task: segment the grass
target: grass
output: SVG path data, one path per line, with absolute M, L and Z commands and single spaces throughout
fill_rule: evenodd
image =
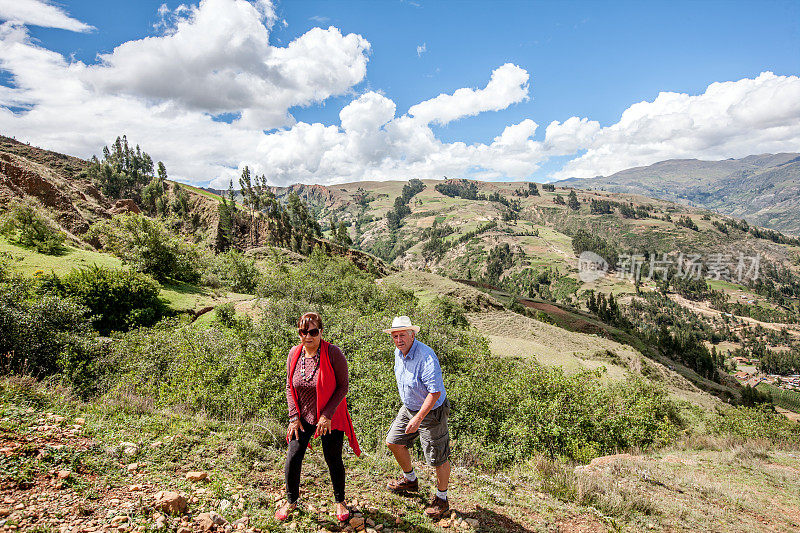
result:
M 10 244 L 4 237 L 0 237 L 0 253 L 5 253 L 11 256 L 9 264 L 14 271 L 30 277 L 40 270 L 45 273 L 53 272 L 59 275 L 67 274 L 74 268 L 78 268 L 95 264 L 99 266 L 114 268 L 119 268 L 123 265 L 119 259 L 111 255 L 93 251 L 80 249 L 72 246 L 66 246 L 66 251 L 63 255 L 54 256 L 43 254 L 14 245 Z
M 214 293 L 211 289 L 183 282 L 175 282 L 162 285 L 161 297 L 166 300 L 171 308 L 178 311 L 192 310 L 211 305 L 217 300 L 219 295 Z
M 239 423 L 153 408 L 146 398 L 101 398 L 85 403 L 73 401 L 66 390 L 26 378 L 4 378 L 0 380 L 0 425 L 6 446 L 30 442 L 24 453 L 10 451 L 13 461 L 0 461 L 4 497 L 26 501 L 27 508 L 48 505 L 36 523 L 26 522 L 21 513 L 12 514 L 8 521 L 24 530 L 50 531 L 44 523 L 51 516 L 59 516 L 87 528 L 92 521 L 101 527 L 123 508 L 134 526 L 147 530 L 154 526 L 152 495 L 159 490 L 175 490 L 187 494 L 191 516 L 214 510 L 230 522 L 245 517 L 260 531 L 300 531 L 339 530 L 330 515 L 332 496 L 326 465 L 318 446 L 307 452 L 301 484 L 301 511 L 284 525 L 271 518 L 283 493 L 284 429 L 268 419 Z M 478 519 L 483 532 L 572 531 L 717 531 L 796 530 L 800 525 L 800 461 L 795 450 L 776 450 L 763 441 L 735 442 L 699 434 L 663 450 L 612 456 L 583 469 L 539 455 L 506 471 L 483 472 L 457 467 L 452 472 L 450 497 L 459 516 Z M 387 493 L 382 487 L 385 480 L 399 473 L 387 449 L 369 450 L 359 459 L 345 452 L 348 503 L 384 529 L 436 533 L 462 529 L 444 528 L 422 515 L 423 504 L 433 486 L 433 471 L 415 462 L 423 486 L 419 496 L 403 497 Z M 49 485 L 49 472 L 69 467 L 73 475 L 60 491 Z M 189 470 L 207 471 L 210 481 L 194 483 L 184 477 Z M 168 518 L 167 529 L 176 530 L 179 518 Z M 29 498 L 31 493 L 46 497 L 46 505 Z M 79 416 L 86 422 L 76 431 L 71 428 Z M 139 468 L 131 471 L 126 466 L 136 462 Z M 122 442 L 136 445 L 127 452 Z M 129 490 L 139 484 L 141 491 Z
M 122 268 L 123 264 L 119 259 L 109 254 L 67 246 L 64 254 L 57 256 L 46 255 L 11 244 L 4 238 L 0 236 L 0 253 L 8 253 L 11 257 L 9 264 L 13 271 L 29 277 L 34 275 L 38 271 L 45 273 L 52 272 L 60 276 L 68 274 L 72 269 L 95 265 L 111 268 Z M 225 296 L 206 288 L 181 282 L 176 282 L 162 285 L 161 295 L 168 303 L 171 308 L 177 311 L 193 310 L 213 304 Z

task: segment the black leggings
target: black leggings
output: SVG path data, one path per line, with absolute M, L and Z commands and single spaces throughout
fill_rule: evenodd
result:
M 288 503 L 295 503 L 299 498 L 299 490 L 302 462 L 309 442 L 316 430 L 316 426 L 301 419 L 302 428 L 299 434 L 299 440 L 293 437 L 289 442 L 285 466 L 285 476 Z M 343 503 L 345 499 L 345 471 L 342 456 L 344 432 L 335 430 L 330 433 L 320 437 L 325 460 L 328 466 L 332 482 L 335 500 L 338 503 Z

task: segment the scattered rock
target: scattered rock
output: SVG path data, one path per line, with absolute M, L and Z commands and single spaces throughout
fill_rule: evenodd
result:
M 129 472 L 136 472 L 139 468 L 140 467 L 139 463 L 131 463 L 126 466 L 126 467 Z
M 364 524 L 364 518 L 359 516 L 354 516 L 356 517 L 352 517 L 349 521 L 349 525 L 354 528 L 358 529 L 358 528 L 363 526 Z
M 10 509 L 4 508 L 0 508 L 0 518 L 4 518 L 10 515 L 12 511 Z
M 197 482 L 209 479 L 208 478 L 208 473 L 203 471 L 189 471 L 185 476 L 188 481 Z
M 110 211 L 112 215 L 118 214 L 131 213 L 137 214 L 141 213 L 141 211 L 137 204 L 131 199 L 121 199 L 116 201 L 113 207 Z
M 194 520 L 203 531 L 210 531 L 215 526 L 223 526 L 228 525 L 227 521 L 220 515 L 214 511 L 211 511 L 206 513 L 202 513 Z
M 70 477 L 72 473 L 70 470 L 64 469 L 65 470 L 60 470 L 57 474 L 57 478 L 61 480 L 65 480 L 69 478 Z
M 159 509 L 170 514 L 182 514 L 186 510 L 188 506 L 186 498 L 178 493 L 173 491 L 160 491 L 155 494 L 155 506 Z
M 86 421 L 85 418 L 81 418 L 83 417 L 79 418 L 76 418 L 74 422 L 75 422 L 76 425 L 85 425 Z
M 124 441 L 119 443 L 122 450 L 122 453 L 128 456 L 134 456 L 138 453 L 139 449 L 138 445 L 134 443 Z

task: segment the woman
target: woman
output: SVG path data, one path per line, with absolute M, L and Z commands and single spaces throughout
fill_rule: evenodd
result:
M 287 502 L 276 511 L 275 518 L 283 522 L 295 507 L 298 499 L 302 460 L 312 437 L 320 436 L 325 459 L 329 469 L 334 491 L 336 516 L 341 521 L 349 520 L 350 514 L 345 502 L 345 473 L 342 459 L 343 439 L 346 434 L 351 447 L 358 457 L 361 453 L 355 435 L 345 399 L 349 383 L 347 363 L 340 349 L 321 339 L 323 326 L 321 317 L 316 313 L 305 313 L 298 322 L 299 345 L 292 348 L 287 359 L 286 393 L 290 419 L 287 431 L 288 448 L 285 469 Z

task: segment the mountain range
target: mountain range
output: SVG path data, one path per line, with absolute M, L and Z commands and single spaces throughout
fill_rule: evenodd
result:
M 750 223 L 800 236 L 800 152 L 772 154 L 751 155 L 743 158 L 717 161 L 707 161 L 695 159 L 675 159 L 659 162 L 652 165 L 627 169 L 609 176 L 584 179 L 572 178 L 556 182 L 561 186 L 639 194 L 699 207 L 704 207 L 723 214 L 745 219 Z

